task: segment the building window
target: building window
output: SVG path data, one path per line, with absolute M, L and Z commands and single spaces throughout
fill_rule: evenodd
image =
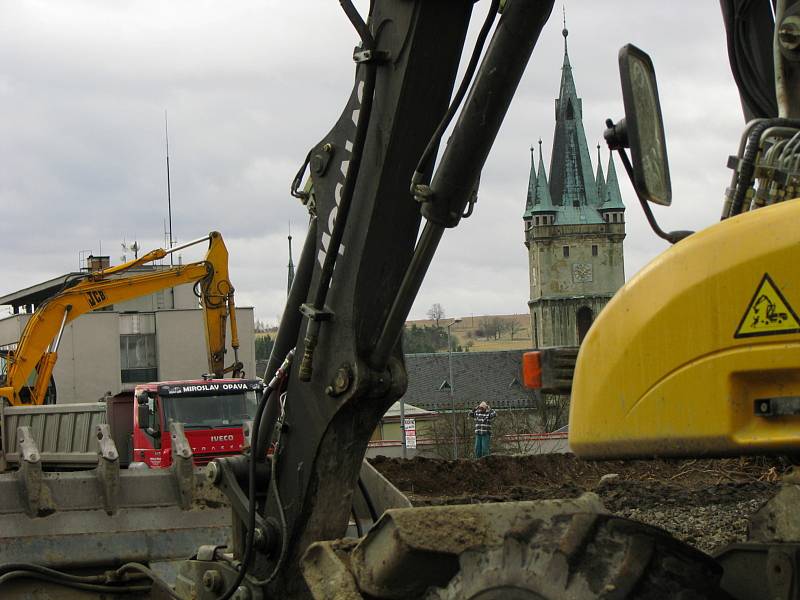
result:
M 154 313 L 134 313 L 120 315 L 120 351 L 121 383 L 144 383 L 158 380 L 158 368 L 156 350 L 155 317 Z
M 592 256 L 596 257 L 597 255 L 598 257 L 598 246 L 596 245 L 592 245 Z
M 563 252 L 563 256 L 564 258 L 568 258 L 570 254 L 569 251 L 569 246 L 563 246 L 562 250 Z

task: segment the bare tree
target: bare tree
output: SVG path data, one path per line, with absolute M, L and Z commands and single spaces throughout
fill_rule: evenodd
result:
M 508 409 L 499 411 L 492 428 L 492 450 L 499 453 L 516 454 L 534 454 L 539 452 L 539 441 L 525 434 L 537 433 L 539 418 L 535 411 L 531 409 Z
M 485 339 L 494 338 L 496 337 L 496 327 L 493 319 L 489 317 L 481 319 L 479 323 L 479 330 Z
M 434 303 L 428 311 L 427 315 L 431 320 L 435 321 L 435 325 L 438 329 L 439 325 L 439 321 L 445 317 L 445 311 L 442 305 L 438 303 Z
M 494 317 L 497 322 L 496 326 L 497 332 L 497 339 L 501 338 L 505 332 L 509 330 L 509 321 L 500 317 Z
M 546 394 L 537 394 L 534 401 L 535 409 L 539 417 L 541 430 L 545 432 L 550 432 L 555 431 L 567 424 L 569 411 L 569 396 Z
M 515 334 L 520 333 L 525 331 L 525 328 L 521 326 L 519 322 L 513 317 L 508 323 L 508 332 L 509 330 L 511 340 L 515 340 L 514 339 Z
M 480 329 L 487 340 L 490 338 L 497 340 L 501 337 L 507 326 L 505 322 L 502 318 L 496 316 L 481 318 L 480 325 Z

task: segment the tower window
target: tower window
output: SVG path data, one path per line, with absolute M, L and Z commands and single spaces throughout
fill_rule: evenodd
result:
M 592 256 L 598 256 L 598 246 L 596 245 L 592 245 Z
M 568 258 L 570 254 L 569 251 L 570 250 L 569 246 L 563 246 L 562 251 L 563 249 L 563 256 L 564 258 Z

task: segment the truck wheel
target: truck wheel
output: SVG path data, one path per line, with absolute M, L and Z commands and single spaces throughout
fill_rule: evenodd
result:
M 730 599 L 729 595 L 719 589 L 721 567 L 710 557 L 691 547 L 678 541 L 662 530 L 625 519 L 601 514 L 578 513 L 558 516 L 547 522 L 537 521 L 525 530 L 509 532 L 502 546 L 466 552 L 460 556 L 460 570 L 445 588 L 430 590 L 424 600 L 584 600 L 600 598 L 608 600 L 639 599 Z

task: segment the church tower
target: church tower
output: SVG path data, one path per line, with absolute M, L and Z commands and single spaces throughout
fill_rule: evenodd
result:
M 625 236 L 624 207 L 612 156 L 609 160 L 606 175 L 601 168 L 599 144 L 596 174 L 593 171 L 582 120 L 582 101 L 577 95 L 567 49 L 567 27 L 562 32 L 564 39 L 564 56 L 559 96 L 555 103 L 555 128 L 549 173 L 545 170 L 541 139 L 538 150 L 538 167 L 533 147 L 526 207 L 523 217 L 525 228 L 525 244 L 529 253 L 531 331 L 533 347 L 579 345 L 598 313 L 624 283 L 623 240 Z

